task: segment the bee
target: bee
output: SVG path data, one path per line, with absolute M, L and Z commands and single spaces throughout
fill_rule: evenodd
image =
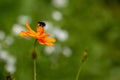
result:
M 45 22 L 40 22 L 39 20 L 38 25 L 38 26 L 45 27 L 46 26 Z

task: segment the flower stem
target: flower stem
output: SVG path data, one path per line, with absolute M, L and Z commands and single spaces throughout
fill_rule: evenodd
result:
M 36 59 L 34 59 L 34 67 L 33 65 L 34 69 L 34 80 L 36 80 Z
M 83 56 L 80 63 L 81 64 L 78 71 L 77 75 L 75 80 L 79 80 L 79 76 L 82 69 L 82 67 L 88 56 L 88 52 L 86 51 L 84 51 L 83 54 Z
M 81 62 L 81 66 L 79 68 L 77 75 L 75 80 L 79 80 L 79 76 L 81 71 L 83 62 Z
M 34 43 L 33 52 L 32 53 L 33 65 L 33 72 L 34 70 L 33 75 L 33 80 L 37 80 L 36 77 L 36 64 L 37 54 L 35 49 L 36 47 L 37 38 Z

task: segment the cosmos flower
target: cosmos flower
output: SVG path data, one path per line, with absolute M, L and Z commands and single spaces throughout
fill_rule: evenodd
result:
M 44 22 L 38 22 L 37 29 L 36 33 L 35 31 L 31 29 L 30 25 L 27 23 L 26 22 L 26 27 L 29 29 L 25 31 L 21 31 L 20 34 L 20 36 L 28 37 L 32 37 L 36 39 L 37 39 L 40 44 L 44 44 L 48 46 L 53 46 L 53 42 L 57 41 L 53 38 L 46 38 L 51 35 L 46 33 L 45 32 L 44 28 L 45 24 Z

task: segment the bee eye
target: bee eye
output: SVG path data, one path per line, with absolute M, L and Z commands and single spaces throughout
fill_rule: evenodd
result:
M 46 24 L 43 22 L 38 22 L 39 27 L 40 26 L 45 27 Z

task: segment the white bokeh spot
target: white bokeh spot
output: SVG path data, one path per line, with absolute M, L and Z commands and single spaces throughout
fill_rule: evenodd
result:
M 68 2 L 68 0 L 52 0 L 53 7 L 54 6 L 58 8 L 62 8 L 67 6 Z
M 2 50 L 1 52 L 0 50 L 0 59 L 4 60 L 5 62 L 6 60 L 9 56 L 7 51 Z
M 64 47 L 63 50 L 63 55 L 67 57 L 70 57 L 72 54 L 72 50 L 68 47 Z
M 4 31 L 0 31 L 0 40 L 3 40 L 5 38 L 5 34 Z
M 21 26 L 22 25 L 15 24 L 15 26 L 14 24 L 12 29 L 13 35 L 14 35 L 18 36 L 20 33 L 20 32 L 25 30 L 25 27 Z
M 57 21 L 60 21 L 62 18 L 62 13 L 58 11 L 54 11 L 52 14 L 52 18 Z
M 49 54 L 48 55 L 52 54 L 55 50 L 56 49 L 52 46 L 46 46 L 44 50 L 45 54 Z
M 7 36 L 5 40 L 5 42 L 8 46 L 12 44 L 13 44 L 14 40 L 15 39 L 11 36 Z
M 48 32 L 52 32 L 53 30 L 53 24 L 51 22 L 45 21 L 46 27 L 45 25 L 45 30 Z
M 60 27 L 56 27 L 53 32 L 58 40 L 61 41 L 66 41 L 68 38 L 68 32 L 59 28 Z
M 6 71 L 12 74 L 15 73 L 16 69 L 14 65 L 10 64 L 6 64 L 5 67 Z
M 18 23 L 23 24 L 21 25 L 25 25 L 27 23 L 25 22 L 31 23 L 32 20 L 30 16 L 29 16 L 22 15 L 18 17 Z

